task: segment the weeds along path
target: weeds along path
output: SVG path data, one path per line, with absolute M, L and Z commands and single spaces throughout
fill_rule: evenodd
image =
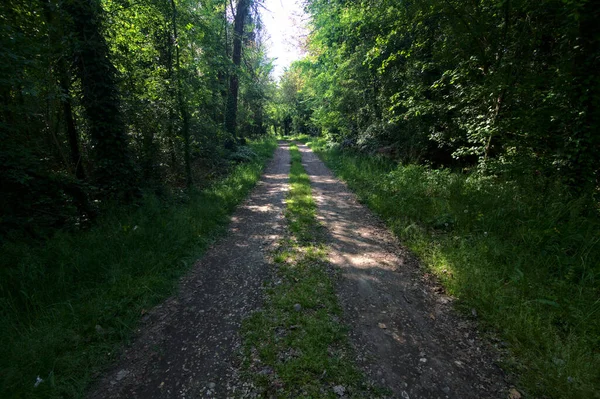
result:
M 281 237 L 284 226 L 283 214 L 290 164 L 288 144 L 280 143 L 275 155 L 258 184 L 246 201 L 233 215 L 228 236 L 208 250 L 182 282 L 178 295 L 169 299 L 150 313 L 141 327 L 137 338 L 122 356 L 118 365 L 95 386 L 89 398 L 165 398 L 228 397 L 235 396 L 243 390 L 238 378 L 238 366 L 233 364 L 234 354 L 241 345 L 238 330 L 242 319 L 259 306 L 261 297 L 261 287 L 269 272 L 265 254 Z
M 391 390 L 394 398 L 503 398 L 507 396 L 508 388 L 501 371 L 495 364 L 495 354 L 486 344 L 478 339 L 472 322 L 456 314 L 452 308 L 452 299 L 442 294 L 434 282 L 424 277 L 416 262 L 397 242 L 381 221 L 369 212 L 356 198 L 343 183 L 334 178 L 331 172 L 307 146 L 299 145 L 305 169 L 310 178 L 317 207 L 317 217 L 328 231 L 329 260 L 340 269 L 341 273 L 337 288 L 339 300 L 344 312 L 345 323 L 350 327 L 350 341 L 356 352 L 358 364 L 372 381 Z

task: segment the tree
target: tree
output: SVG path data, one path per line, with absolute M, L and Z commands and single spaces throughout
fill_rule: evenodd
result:
M 0 182 L 3 188 L 0 216 L 2 223 L 0 234 L 28 229 L 32 235 L 66 226 L 73 228 L 87 225 L 95 211 L 89 204 L 101 204 L 108 199 L 134 200 L 139 190 L 163 192 L 200 182 L 200 177 L 215 174 L 204 169 L 216 167 L 226 169 L 230 163 L 220 157 L 224 143 L 229 136 L 224 127 L 230 71 L 232 67 L 231 37 L 227 33 L 236 23 L 227 19 L 228 1 L 152 0 L 142 2 L 131 0 L 40 0 L 36 1 L 8 0 L 0 4 L 0 150 Z M 235 75 L 238 83 L 235 120 L 252 136 L 264 132 L 264 109 L 269 93 L 269 64 L 256 33 L 259 27 L 249 8 L 254 2 L 248 1 L 241 11 L 237 27 Z
M 229 92 L 227 98 L 227 104 L 225 116 L 225 129 L 233 141 L 228 143 L 230 147 L 238 140 L 237 129 L 238 96 L 239 88 L 239 70 L 241 65 L 242 55 L 242 46 L 245 22 L 249 14 L 251 0 L 238 0 L 236 8 L 236 12 L 234 18 L 233 43 L 232 60 L 233 68 L 230 74 Z
M 184 142 L 184 160 L 185 164 L 186 186 L 191 187 L 193 181 L 191 168 L 190 137 L 190 120 L 189 113 L 184 96 L 181 72 L 180 55 L 179 38 L 177 28 L 177 10 L 175 0 L 171 0 L 172 14 L 172 19 L 173 39 L 175 50 L 175 59 L 177 87 L 177 95 L 179 111 L 183 122 L 182 131 Z
M 108 46 L 101 30 L 103 11 L 99 0 L 79 1 L 74 0 L 67 4 L 67 10 L 72 19 L 76 39 L 75 66 L 81 82 L 82 92 L 82 104 L 85 110 L 95 156 L 95 181 L 106 192 L 121 197 L 130 197 L 135 190 L 137 183 L 120 106 L 120 98 L 116 81 L 116 71 L 110 60 Z
M 561 178 L 576 190 L 590 191 L 597 184 L 598 166 L 597 142 L 599 82 L 597 76 L 600 34 L 597 25 L 598 8 L 589 0 L 573 1 L 552 0 L 544 2 L 486 0 L 477 3 L 454 0 L 433 0 L 400 3 L 392 0 L 373 0 L 360 2 L 309 0 L 306 7 L 312 18 L 313 31 L 309 38 L 310 53 L 306 61 L 311 67 L 303 69 L 305 93 L 311 92 L 312 121 L 330 140 L 352 143 L 363 151 L 374 152 L 382 146 L 393 146 L 405 161 L 422 161 L 437 165 L 459 165 L 506 176 L 538 173 Z

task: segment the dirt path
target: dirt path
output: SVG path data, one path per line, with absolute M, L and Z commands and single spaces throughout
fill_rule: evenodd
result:
M 345 321 L 351 329 L 351 341 L 357 353 L 357 362 L 374 382 L 391 390 L 395 398 L 487 398 L 506 397 L 507 389 L 502 372 L 494 364 L 494 353 L 476 337 L 473 324 L 453 312 L 450 298 L 437 292 L 435 283 L 424 279 L 417 263 L 397 242 L 378 218 L 372 215 L 341 182 L 334 178 L 329 169 L 305 145 L 298 145 L 303 157 L 303 164 L 310 178 L 318 210 L 318 218 L 329 231 L 330 261 L 341 269 L 342 277 L 338 285 L 338 297 L 344 311 Z
M 208 251 L 181 284 L 179 294 L 153 310 L 140 328 L 139 336 L 123 355 L 117 367 L 100 380 L 89 396 L 91 398 L 169 398 L 236 397 L 249 390 L 238 379 L 238 369 L 233 356 L 240 343 L 238 332 L 241 320 L 260 305 L 262 282 L 268 277 L 269 269 L 264 254 L 280 239 L 284 226 L 283 212 L 290 165 L 288 145 L 281 142 L 273 159 L 250 197 L 233 215 L 229 235 Z
M 473 323 L 453 313 L 451 299 L 437 292 L 435 283 L 423 277 L 418 265 L 385 228 L 325 166 L 306 146 L 299 145 L 305 168 L 310 178 L 318 208 L 318 218 L 329 231 L 330 261 L 340 268 L 342 276 L 338 284 L 338 298 L 344 310 L 345 320 L 351 330 L 351 341 L 357 353 L 357 363 L 375 384 L 389 389 L 394 398 L 492 398 L 506 396 L 507 387 L 501 372 L 494 364 L 493 352 L 476 337 Z M 284 201 L 288 186 L 290 159 L 287 144 L 281 142 L 273 160 L 250 197 L 233 215 L 229 235 L 208 251 L 181 283 L 179 294 L 152 310 L 141 325 L 134 343 L 125 351 L 116 367 L 99 381 L 89 395 L 90 399 L 119 398 L 154 398 L 247 397 L 253 395 L 253 389 L 241 382 L 235 355 L 241 344 L 238 332 L 242 320 L 260 306 L 263 282 L 270 277 L 266 254 L 285 234 Z

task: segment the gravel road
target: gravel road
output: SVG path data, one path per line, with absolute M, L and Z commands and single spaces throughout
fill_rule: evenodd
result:
M 506 398 L 508 386 L 500 369 L 495 365 L 497 354 L 488 344 L 477 337 L 475 321 L 453 311 L 452 301 L 430 275 L 423 272 L 418 263 L 397 241 L 386 228 L 331 172 L 307 146 L 299 145 L 318 208 L 318 218 L 327 230 L 330 261 L 341 271 L 337 283 L 338 297 L 344 311 L 344 322 L 349 326 L 351 343 L 356 353 L 356 363 L 373 383 L 388 390 L 390 396 L 396 398 Z M 285 234 L 284 210 L 290 163 L 288 144 L 281 142 L 257 187 L 233 215 L 228 235 L 207 251 L 181 283 L 178 293 L 154 309 L 145 317 L 132 344 L 123 353 L 117 365 L 99 380 L 89 395 L 89 399 L 120 398 L 152 398 L 255 397 L 252 386 L 240 380 L 236 354 L 241 344 L 238 332 L 242 320 L 261 305 L 263 283 L 270 277 L 267 254 Z

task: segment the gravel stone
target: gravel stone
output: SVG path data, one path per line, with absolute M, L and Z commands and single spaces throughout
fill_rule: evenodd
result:
M 333 392 L 339 396 L 344 396 L 346 390 L 344 386 L 340 385 L 337 385 L 333 387 Z

